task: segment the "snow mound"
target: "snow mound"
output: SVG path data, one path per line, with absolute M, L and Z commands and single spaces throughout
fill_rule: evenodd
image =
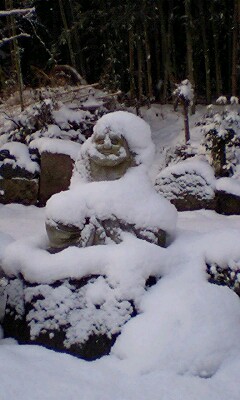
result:
M 1 271 L 1 263 L 4 253 L 5 249 L 14 239 L 9 235 L 0 231 L 0 273 Z
M 236 179 L 232 178 L 221 178 L 216 181 L 216 189 L 219 191 L 223 191 L 227 193 L 233 194 L 237 196 L 240 196 L 240 181 Z
M 183 175 L 189 173 L 195 173 L 202 176 L 206 182 L 214 188 L 215 186 L 215 180 L 214 173 L 212 168 L 208 163 L 208 162 L 202 160 L 198 157 L 193 157 L 195 158 L 190 158 L 181 162 L 177 164 L 171 165 L 167 167 L 162 171 L 160 173 L 157 178 L 158 180 L 158 177 L 163 177 L 169 175 Z
M 36 149 L 38 150 L 40 154 L 44 152 L 47 152 L 60 154 L 64 154 L 68 155 L 74 160 L 76 159 L 81 146 L 79 143 L 73 142 L 69 140 L 58 139 L 54 138 L 49 138 L 45 137 L 47 138 L 39 138 L 34 140 L 30 142 L 29 148 L 32 149 Z

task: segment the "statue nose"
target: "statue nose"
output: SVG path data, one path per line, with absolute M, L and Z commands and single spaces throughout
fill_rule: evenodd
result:
M 109 149 L 113 146 L 112 145 L 111 141 L 109 137 L 106 137 L 104 141 L 103 147 L 105 148 L 103 149 Z

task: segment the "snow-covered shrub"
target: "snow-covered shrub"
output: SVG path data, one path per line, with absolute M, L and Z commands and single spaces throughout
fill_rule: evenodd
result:
M 44 137 L 65 139 L 77 141 L 81 143 L 86 139 L 86 136 L 91 134 L 93 122 L 97 119 L 97 115 L 88 111 L 78 110 L 73 110 L 60 103 L 55 102 L 50 99 L 46 99 L 31 106 L 17 116 L 14 117 L 8 127 L 6 125 L 2 129 L 8 134 L 7 141 L 19 141 L 27 144 L 37 138 Z
M 179 163 L 180 162 L 196 156 L 197 154 L 198 149 L 195 147 L 191 145 L 178 144 L 174 147 L 169 147 L 165 149 L 165 155 L 164 164 L 165 162 L 164 168 L 170 165 Z
M 215 106 L 211 105 L 208 108 L 207 112 L 204 116 L 198 123 L 202 128 L 204 135 L 203 145 L 205 146 L 207 153 L 209 162 L 213 167 L 217 176 L 231 176 L 235 174 L 238 165 L 240 161 L 240 150 L 239 146 L 240 142 L 240 109 L 235 99 L 231 98 L 231 105 L 225 106 L 225 102 L 226 98 L 222 96 L 217 103 L 222 105 Z
M 4 145 L 0 148 L 0 175 L 6 178 L 10 178 L 14 176 L 21 176 L 24 178 L 33 178 L 39 175 L 39 165 L 35 162 L 31 160 L 28 148 L 25 144 L 18 142 L 13 142 L 9 142 Z
M 223 268 L 215 263 L 211 263 L 213 264 L 207 264 L 207 268 L 206 270 L 209 277 L 209 282 L 219 285 L 223 286 L 227 286 L 240 296 L 240 265 L 236 263 L 233 265 Z
M 118 106 L 114 98 L 103 92 L 92 87 L 79 86 L 74 88 L 72 87 L 65 91 L 62 88 L 48 89 L 41 91 L 35 97 L 28 92 L 28 97 L 31 98 L 30 105 L 22 112 L 18 112 L 12 108 L 12 112 L 6 111 L 2 122 L 2 126 L 0 130 L 1 137 L 0 144 L 9 141 L 19 141 L 27 144 L 33 140 L 40 137 L 57 138 L 74 141 L 82 143 L 92 134 L 93 127 L 95 123 L 103 114 L 108 113 L 110 109 L 116 109 Z
M 214 174 L 212 169 L 207 162 L 200 160 L 197 158 L 193 158 L 168 167 L 161 171 L 157 176 L 155 184 L 156 190 L 175 205 L 180 211 L 214 207 L 214 199 L 215 195 L 214 191 L 215 181 Z

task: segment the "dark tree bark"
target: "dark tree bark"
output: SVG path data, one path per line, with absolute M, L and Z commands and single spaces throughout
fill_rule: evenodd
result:
M 211 21 L 211 25 L 213 38 L 214 54 L 215 77 L 216 83 L 216 94 L 218 98 L 223 92 L 223 88 L 222 77 L 220 60 L 219 53 L 219 38 L 218 29 L 216 21 L 214 17 L 215 13 L 214 4 L 211 0 L 210 5 L 210 12 L 212 16 Z
M 152 78 L 152 73 L 151 56 L 150 47 L 147 29 L 147 25 L 145 21 L 144 26 L 144 36 L 145 48 L 145 52 L 147 71 L 147 96 L 149 99 L 150 101 L 153 97 L 153 93 Z
M 186 54 L 187 60 L 187 72 L 188 78 L 192 85 L 193 89 L 195 89 L 194 67 L 193 58 L 193 37 L 192 26 L 193 26 L 191 10 L 191 0 L 184 0 L 185 11 L 186 17 L 186 40 L 187 56 Z M 191 111 L 194 115 L 195 111 L 195 98 L 191 107 Z
M 129 70 L 130 88 L 130 95 L 131 99 L 134 99 L 135 97 L 135 89 L 134 70 L 134 38 L 133 27 L 130 27 L 129 32 L 129 38 L 128 36 L 129 44 Z
M 239 14 L 240 4 L 240 0 L 234 0 L 234 9 L 233 20 L 232 41 L 232 64 L 231 85 L 231 91 L 233 96 L 237 96 L 238 88 L 238 79 L 237 75 L 238 65 L 238 61 L 239 41 L 239 26 L 240 18 Z
M 163 100 L 164 104 L 167 100 L 167 94 L 169 81 L 170 71 L 170 61 L 168 49 L 167 33 L 166 29 L 166 25 L 165 14 L 163 8 L 163 0 L 159 0 L 159 4 L 160 22 L 161 35 L 162 59 L 162 63 L 164 67 L 163 89 Z
M 12 60 L 14 63 L 15 68 L 17 75 L 18 86 L 19 92 L 21 111 L 25 110 L 24 109 L 23 92 L 23 80 L 21 66 L 20 54 L 19 49 L 17 35 L 16 23 L 14 15 L 10 15 L 9 20 L 10 23 L 12 36 L 15 37 L 12 42 L 13 42 L 12 55 Z M 5 1 L 6 9 L 9 10 L 14 9 L 13 4 L 13 0 L 7 0 Z
M 64 32 L 66 39 L 68 47 L 71 64 L 75 69 L 77 69 L 76 64 L 75 55 L 73 49 L 72 43 L 71 34 L 68 24 L 64 8 L 64 4 L 63 0 L 58 0 L 59 6 L 60 11 L 64 29 Z
M 138 100 L 141 102 L 143 95 L 143 61 L 142 44 L 140 34 L 137 41 L 137 51 L 138 69 Z
M 208 104 L 212 103 L 211 102 L 211 87 L 210 70 L 209 49 L 208 41 L 207 39 L 206 18 L 204 11 L 204 7 L 203 2 L 202 0 L 198 0 L 198 4 L 200 19 L 201 30 L 203 45 L 204 58 L 205 68 L 205 72 L 206 92 L 206 99 Z

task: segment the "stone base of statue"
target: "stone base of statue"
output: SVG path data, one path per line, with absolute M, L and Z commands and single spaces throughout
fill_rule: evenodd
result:
M 35 344 L 59 351 L 63 351 L 87 360 L 94 360 L 109 353 L 111 348 L 125 323 L 136 314 L 135 306 L 132 301 L 114 298 L 111 294 L 111 289 L 107 283 L 105 276 L 93 275 L 77 280 L 65 279 L 61 281 L 57 281 L 52 284 L 31 284 L 21 277 L 10 279 L 7 288 L 7 301 L 4 319 L 2 323 L 5 337 L 13 337 L 22 344 Z M 105 290 L 109 290 L 108 300 L 97 298 L 98 286 L 106 286 Z

